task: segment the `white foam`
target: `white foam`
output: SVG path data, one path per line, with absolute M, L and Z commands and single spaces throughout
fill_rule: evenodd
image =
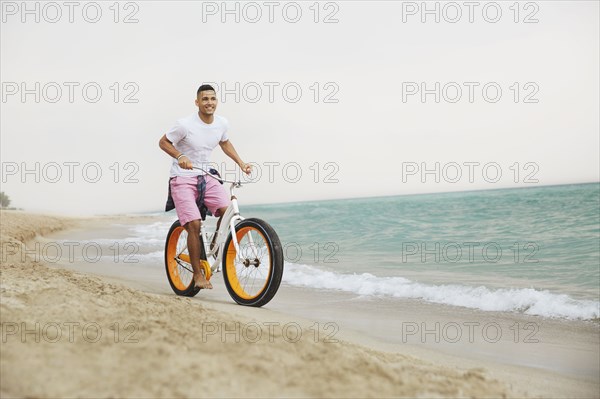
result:
M 136 239 L 152 244 L 160 244 L 164 245 L 165 240 L 168 232 L 173 222 L 171 221 L 161 221 L 148 224 L 143 224 L 131 226 L 129 230 L 134 233 Z
M 156 264 L 162 266 L 163 266 L 164 262 L 164 250 L 147 253 L 139 253 L 135 252 L 127 253 L 120 253 L 117 255 L 105 255 L 100 258 L 106 261 L 111 261 L 117 263 L 122 263 L 126 265 L 131 263 L 135 264 L 137 263 L 147 265 L 152 265 Z
M 460 285 L 431 285 L 414 282 L 402 277 L 378 277 L 368 273 L 356 274 L 344 274 L 321 270 L 312 266 L 296 264 L 286 262 L 283 280 L 286 284 L 323 289 L 340 290 L 366 296 L 384 296 L 421 299 L 430 302 L 472 308 L 487 311 L 512 311 L 539 316 L 589 320 L 600 317 L 600 302 L 588 300 L 578 300 L 564 294 L 560 294 L 528 288 L 510 288 L 490 289 L 484 286 L 477 287 Z

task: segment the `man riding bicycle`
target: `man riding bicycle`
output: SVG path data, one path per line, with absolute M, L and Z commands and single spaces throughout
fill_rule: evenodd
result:
M 212 178 L 204 178 L 204 172 L 193 167 L 209 170 L 210 154 L 218 144 L 226 155 L 230 157 L 247 174 L 251 174 L 252 166 L 243 162 L 237 153 L 227 134 L 228 122 L 225 118 L 214 114 L 217 106 L 216 92 L 211 85 L 202 85 L 198 88 L 195 102 L 199 112 L 178 120 L 173 128 L 160 138 L 159 147 L 174 159 L 170 171 L 170 191 L 180 223 L 188 233 L 187 244 L 194 275 L 194 283 L 196 287 L 212 289 L 212 285 L 201 272 L 200 261 L 200 234 L 201 216 L 198 202 L 199 198 L 212 214 L 220 218 L 218 224 L 230 203 L 227 193 L 221 184 Z

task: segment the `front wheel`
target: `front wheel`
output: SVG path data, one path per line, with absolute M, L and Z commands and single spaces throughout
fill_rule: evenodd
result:
M 264 305 L 271 300 L 279 288 L 283 273 L 283 253 L 280 241 L 276 233 L 268 223 L 260 219 L 251 218 L 243 220 L 235 226 L 236 235 L 239 246 L 239 253 L 237 252 L 230 233 L 225 243 L 223 261 L 223 274 L 226 287 L 230 295 L 238 304 L 242 305 L 259 307 Z

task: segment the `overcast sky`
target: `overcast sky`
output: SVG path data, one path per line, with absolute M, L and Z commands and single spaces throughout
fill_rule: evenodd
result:
M 170 158 L 158 148 L 158 139 L 180 118 L 197 111 L 194 102 L 196 88 L 203 82 L 215 82 L 220 103 L 216 112 L 230 120 L 229 137 L 244 160 L 257 165 L 253 183 L 238 194 L 242 204 L 264 203 L 590 182 L 599 180 L 599 3 L 595 1 L 479 2 L 428 2 L 424 11 L 421 2 L 227 2 L 171 2 L 161 1 L 48 3 L 3 1 L 1 32 L 1 140 L 2 190 L 12 198 L 12 205 L 30 210 L 70 214 L 122 213 L 163 209 L 166 196 Z M 216 148 L 212 160 L 233 177 L 234 164 Z

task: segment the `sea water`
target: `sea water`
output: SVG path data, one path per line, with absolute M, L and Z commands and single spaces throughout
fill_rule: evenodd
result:
M 549 317 L 590 320 L 600 318 L 600 183 L 385 197 L 241 206 L 244 217 L 259 217 L 269 222 L 278 233 L 284 250 L 285 266 L 283 284 L 326 290 L 353 292 L 362 297 L 412 298 L 430 302 L 490 311 L 511 311 Z M 129 239 L 141 243 L 140 260 L 151 267 L 162 267 L 165 236 L 176 215 L 172 212 L 156 216 L 156 222 L 129 227 Z

